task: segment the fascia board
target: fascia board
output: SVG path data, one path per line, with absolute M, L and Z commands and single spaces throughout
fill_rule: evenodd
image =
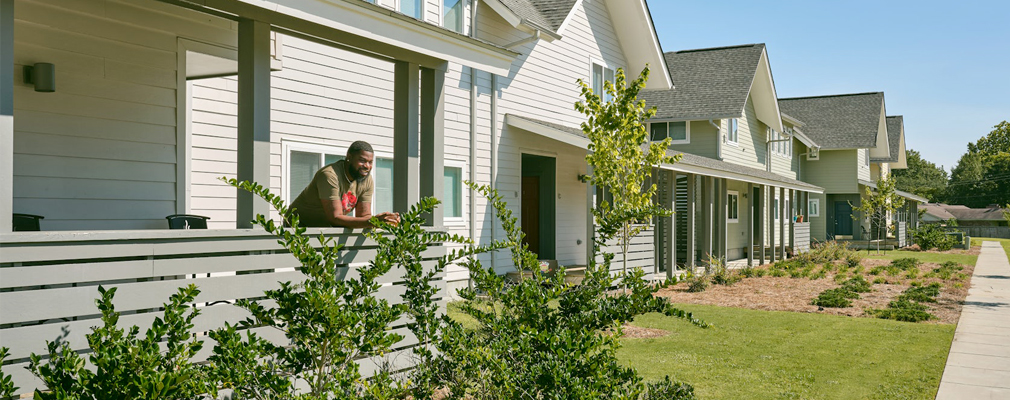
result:
M 778 105 L 778 100 L 767 54 L 767 48 L 764 47 L 748 92 L 748 97 L 755 99 L 755 110 L 759 120 L 778 132 L 783 132 L 782 118 Z M 755 88 L 755 83 L 761 80 L 763 87 L 759 87 L 760 91 L 760 96 L 754 96 Z
M 646 89 L 662 89 L 669 90 L 674 87 L 660 42 L 653 26 L 646 2 L 642 0 L 605 0 L 614 30 L 617 34 L 619 43 L 628 63 L 628 76 L 632 79 L 637 77 L 647 64 L 652 65 L 650 78 L 646 85 Z M 657 67 L 661 67 L 661 71 L 656 73 Z M 641 63 L 636 66 L 632 63 Z
M 557 129 L 532 122 L 506 114 L 505 117 L 505 124 L 509 126 L 524 130 L 551 139 L 583 149 L 588 149 L 590 142 L 588 138 L 579 137 Z
M 715 169 L 680 163 L 662 164 L 659 168 L 678 172 L 689 173 L 734 180 L 749 183 L 767 185 L 818 194 L 824 193 L 824 189 L 816 186 L 801 186 L 774 180 L 755 177 L 743 174 L 736 173 Z

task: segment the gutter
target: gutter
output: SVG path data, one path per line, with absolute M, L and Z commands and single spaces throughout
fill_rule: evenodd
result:
M 505 45 L 503 47 L 509 50 L 514 51 L 513 49 L 518 46 L 541 39 L 541 30 L 536 29 L 531 36 Z

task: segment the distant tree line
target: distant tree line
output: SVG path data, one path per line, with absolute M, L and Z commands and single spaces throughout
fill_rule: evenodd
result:
M 922 158 L 920 153 L 910 148 L 906 153 L 908 168 L 893 171 L 898 190 L 910 192 L 924 197 L 933 202 L 964 205 L 975 208 L 983 207 L 993 204 L 1005 205 L 1010 202 L 1010 123 L 1003 121 L 993 127 L 992 131 L 975 142 L 968 143 L 968 150 L 960 158 L 949 174 L 940 166 Z

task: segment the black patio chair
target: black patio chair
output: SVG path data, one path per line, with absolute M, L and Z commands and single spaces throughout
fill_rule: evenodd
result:
M 169 229 L 207 229 L 207 221 L 210 217 L 188 214 L 174 214 L 166 217 L 169 225 Z
M 40 231 L 40 220 L 45 218 L 43 216 L 37 215 L 17 213 L 13 213 L 13 231 Z

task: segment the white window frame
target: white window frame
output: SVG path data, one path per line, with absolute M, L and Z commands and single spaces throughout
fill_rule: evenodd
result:
M 730 145 L 739 146 L 739 118 L 731 118 L 727 120 L 727 130 L 725 138 L 726 138 L 725 142 Z
M 813 198 L 808 200 L 808 217 L 820 217 L 820 199 Z
M 467 199 L 464 182 L 470 179 L 468 173 L 467 163 L 464 161 L 449 159 L 445 159 L 443 168 L 449 167 L 461 169 L 460 196 L 460 201 L 461 217 L 452 217 L 444 216 L 443 221 L 444 225 L 455 227 L 466 226 L 466 217 L 468 208 Z
M 590 58 L 589 63 L 588 77 L 587 81 L 589 82 L 590 87 L 594 89 L 594 94 L 598 95 L 605 101 L 607 101 L 605 89 L 601 87 L 601 92 L 597 93 L 593 87 L 593 72 L 595 66 L 598 65 L 603 68 L 603 80 L 606 81 L 606 70 L 611 70 L 614 75 L 614 79 L 611 83 L 616 85 L 616 70 L 619 68 L 598 59 Z
M 686 127 L 686 134 L 684 140 L 671 140 L 671 144 L 690 144 L 691 138 L 691 126 L 690 121 L 655 121 L 653 122 L 649 122 L 648 127 L 650 142 L 652 136 L 651 129 L 653 123 L 659 124 L 660 123 L 664 123 L 668 125 L 669 123 L 680 122 L 684 122 Z M 668 135 L 669 138 L 669 127 L 667 129 Z
M 780 212 L 779 205 L 780 199 L 776 196 L 773 201 L 773 211 L 774 219 L 775 221 L 779 221 L 781 216 L 780 217 Z
M 868 149 L 863 149 L 864 161 L 861 166 L 861 167 L 865 168 L 869 168 L 870 166 L 870 150 Z
M 730 196 L 736 196 L 736 212 L 737 218 L 730 218 L 730 215 L 727 215 L 727 223 L 739 223 L 740 197 L 738 191 L 727 191 L 727 207 L 730 203 L 729 200 Z
M 461 31 L 456 33 L 466 34 L 468 30 L 467 16 L 470 15 L 470 8 L 471 0 L 460 0 L 463 2 L 462 7 L 462 12 L 463 14 L 461 24 Z M 439 17 L 438 26 L 451 30 L 445 26 L 445 0 L 439 0 Z M 422 12 L 424 11 L 422 7 Z M 423 1 L 426 3 L 426 0 Z
M 299 195 L 290 193 L 290 160 L 292 151 L 321 153 L 320 166 L 325 166 L 325 154 L 344 155 L 346 158 L 347 146 L 321 144 L 287 140 L 281 140 L 282 149 L 281 156 L 281 175 L 280 179 L 282 200 L 289 205 Z M 386 159 L 390 160 L 394 159 L 393 154 L 379 151 L 374 152 L 375 159 Z M 373 215 L 375 201 L 371 201 L 371 203 Z M 374 172 L 374 163 L 373 165 L 373 174 Z M 372 177 L 374 180 L 374 173 Z
M 401 0 L 364 0 L 370 3 L 377 4 L 384 7 L 389 8 L 396 12 L 406 15 L 400 11 Z M 425 21 L 425 16 L 427 5 L 427 0 L 421 0 L 421 4 L 419 20 Z M 442 17 L 439 17 L 440 27 Z M 440 13 L 442 7 L 440 5 Z
M 819 160 L 820 150 L 819 148 L 814 147 L 812 148 L 808 148 L 807 156 L 807 160 L 810 161 L 814 161 Z

